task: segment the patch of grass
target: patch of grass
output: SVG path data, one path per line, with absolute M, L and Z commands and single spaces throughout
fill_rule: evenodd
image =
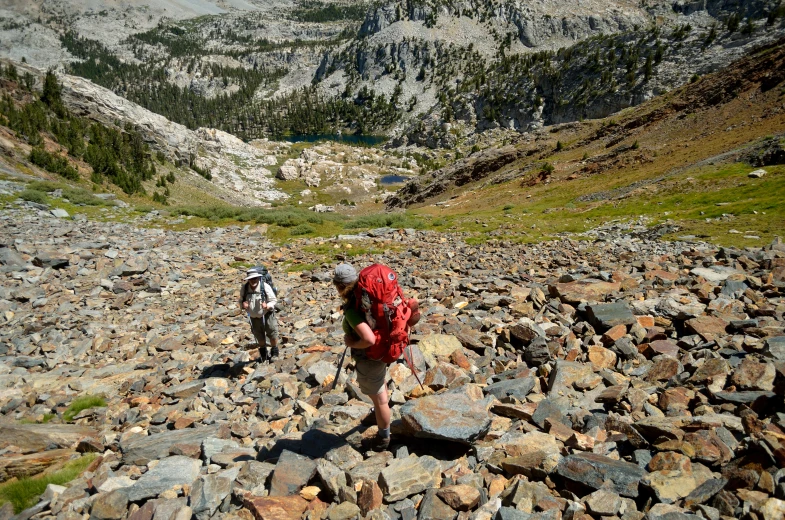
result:
M 344 229 L 369 229 L 385 227 L 405 228 L 424 229 L 425 223 L 422 219 L 406 214 L 396 213 L 394 214 L 378 214 L 358 217 L 344 224 Z
M 9 502 L 13 504 L 15 513 L 19 513 L 35 504 L 39 496 L 43 494 L 49 484 L 64 485 L 78 477 L 96 458 L 96 454 L 86 454 L 81 457 L 67 462 L 63 468 L 53 473 L 36 477 L 26 478 L 16 481 L 0 484 L 0 503 Z
M 624 197 L 592 202 L 579 202 L 578 197 L 587 193 L 624 187 L 640 179 L 634 171 L 624 177 L 613 171 L 566 183 L 560 182 L 536 186 L 525 190 L 513 189 L 514 181 L 484 189 L 481 200 L 466 194 L 454 200 L 449 208 L 429 206 L 416 211 L 433 216 L 432 227 L 437 219 L 448 218 L 456 230 L 474 233 L 467 243 L 482 243 L 489 239 L 503 237 L 497 233 L 489 234 L 497 229 L 499 212 L 504 204 L 491 201 L 514 201 L 514 218 L 503 220 L 511 228 L 503 234 L 514 241 L 533 243 L 549 239 L 560 233 L 580 233 L 612 220 L 625 220 L 646 216 L 652 226 L 669 220 L 682 228 L 668 239 L 676 239 L 683 235 L 691 235 L 719 245 L 741 247 L 766 245 L 785 227 L 785 205 L 780 204 L 781 193 L 785 193 L 785 166 L 766 166 L 767 175 L 760 179 L 750 179 L 746 176 L 753 168 L 748 165 L 738 163 L 704 166 L 681 172 L 677 175 L 632 191 Z M 745 239 L 744 235 L 755 235 L 761 239 Z M 728 233 L 733 228 L 741 233 Z
M 95 196 L 89 191 L 81 188 L 70 186 L 66 184 L 49 181 L 35 181 L 28 184 L 27 189 L 44 192 L 49 194 L 61 189 L 63 199 L 67 199 L 72 204 L 76 205 L 99 206 L 113 206 L 114 204 L 108 201 L 102 199 Z
M 247 262 L 243 262 L 237 261 L 229 264 L 229 266 L 235 269 L 248 269 L 254 266 L 252 265 L 254 264 Z
M 214 222 L 228 221 L 253 222 L 284 227 L 295 227 L 305 223 L 316 224 L 322 224 L 327 220 L 338 220 L 344 217 L 337 215 L 317 214 L 309 211 L 292 208 L 273 209 L 237 207 L 233 206 L 188 206 L 171 209 L 171 215 L 190 215 L 204 218 Z
M 75 399 L 72 402 L 63 414 L 63 418 L 66 422 L 70 422 L 79 413 L 84 410 L 95 407 L 105 407 L 107 404 L 104 398 L 99 396 L 86 395 Z
M 41 420 L 26 419 L 22 419 L 18 422 L 21 424 L 46 424 L 48 423 L 58 415 L 50 413 L 44 413 Z
M 286 267 L 286 272 L 296 272 L 311 271 L 319 267 L 319 264 L 313 263 L 303 263 L 301 264 L 293 264 Z
M 26 201 L 32 202 L 40 204 L 48 204 L 48 199 L 45 193 L 37 190 L 31 189 L 26 189 L 19 193 L 19 197 Z
M 385 248 L 358 246 L 353 246 L 349 249 L 340 249 L 340 255 L 351 257 L 380 255 L 385 254 L 394 254 L 402 248 L 393 246 Z

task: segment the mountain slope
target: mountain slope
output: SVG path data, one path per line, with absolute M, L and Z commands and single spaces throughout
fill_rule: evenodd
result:
M 167 4 L 146 7 L 109 4 L 50 2 L 12 5 L 0 11 L 0 54 L 16 56 L 30 47 L 26 34 L 38 33 L 42 51 L 30 56 L 35 62 L 67 64 L 69 70 L 192 129 L 204 126 L 217 128 L 246 139 L 275 135 L 343 132 L 392 135 L 396 146 L 411 144 L 451 149 L 468 135 L 497 127 L 525 131 L 545 125 L 608 115 L 682 85 L 695 76 L 718 70 L 756 46 L 781 38 L 783 9 L 773 0 L 742 2 L 712 0 L 702 3 L 675 3 L 659 0 L 645 3 L 553 0 L 531 2 L 447 0 L 390 0 L 375 4 L 344 1 L 266 0 L 214 3 L 193 1 L 175 15 Z
M 522 231 L 533 225 L 539 230 L 529 234 L 541 236 L 541 232 L 582 229 L 589 215 L 595 218 L 648 215 L 661 221 L 680 214 L 699 230 L 700 212 L 721 217 L 723 213 L 752 216 L 782 185 L 781 167 L 774 166 L 757 191 L 733 190 L 744 183 L 736 176 L 759 166 L 783 163 L 782 140 L 785 130 L 785 40 L 778 41 L 737 62 L 721 72 L 703 77 L 699 81 L 603 120 L 558 125 L 525 135 L 509 146 L 479 152 L 409 183 L 387 202 L 389 208 L 412 207 L 425 214 L 453 215 L 453 221 L 466 223 L 478 218 L 491 230 L 509 227 Z M 785 216 L 777 203 L 765 215 L 755 215 L 771 232 Z M 670 208 L 658 208 L 659 203 L 681 194 L 684 200 Z

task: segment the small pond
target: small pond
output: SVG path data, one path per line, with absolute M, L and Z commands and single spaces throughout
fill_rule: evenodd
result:
M 410 178 L 406 176 L 392 174 L 390 175 L 385 175 L 380 178 L 380 183 L 383 185 L 401 184 L 409 181 Z

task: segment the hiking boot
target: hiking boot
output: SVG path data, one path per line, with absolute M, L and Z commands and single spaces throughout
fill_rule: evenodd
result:
M 278 357 L 279 355 L 279 350 L 278 346 L 273 346 L 270 351 L 270 360 L 271 360 Z
M 376 452 L 386 451 L 389 449 L 390 441 L 390 437 L 383 437 L 378 435 L 373 438 L 371 442 L 371 449 Z
M 365 426 L 372 426 L 377 425 L 377 421 L 375 413 L 375 410 L 372 408 L 368 414 L 361 420 L 361 424 Z
M 268 361 L 269 357 L 268 352 L 266 347 L 260 347 L 259 350 L 260 355 L 259 358 L 259 363 L 264 363 Z

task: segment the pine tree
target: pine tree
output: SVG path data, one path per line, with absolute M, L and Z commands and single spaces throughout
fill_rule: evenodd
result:
M 62 103 L 61 93 L 61 89 L 58 81 L 52 70 L 48 70 L 46 74 L 43 87 L 43 91 L 41 99 L 45 104 L 52 108 Z

